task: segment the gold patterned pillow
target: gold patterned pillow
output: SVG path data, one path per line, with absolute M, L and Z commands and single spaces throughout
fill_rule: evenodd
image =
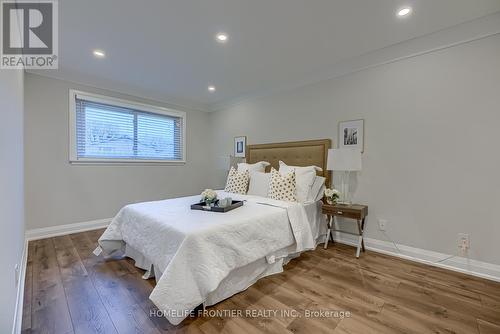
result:
M 231 167 L 227 179 L 225 190 L 227 192 L 241 194 L 246 194 L 248 186 L 249 180 L 249 174 L 248 170 L 244 172 L 239 172 L 233 167 Z
M 283 176 L 275 169 L 273 167 L 271 170 L 271 177 L 268 197 L 273 199 L 287 201 L 297 201 L 296 196 L 296 189 L 295 170 Z

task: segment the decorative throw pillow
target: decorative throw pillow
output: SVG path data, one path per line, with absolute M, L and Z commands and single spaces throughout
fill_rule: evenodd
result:
M 295 170 L 283 177 L 276 169 L 272 168 L 271 171 L 271 177 L 268 197 L 273 199 L 287 201 L 296 201 L 296 191 Z
M 234 167 L 231 167 L 228 176 L 225 189 L 226 192 L 241 194 L 246 194 L 249 181 L 249 171 L 242 172 L 238 172 Z
M 295 170 L 296 180 L 296 193 L 297 201 L 302 203 L 307 201 L 307 198 L 316 177 L 317 171 L 322 171 L 322 169 L 316 166 L 311 165 L 311 166 L 300 167 L 298 166 L 290 166 L 286 164 L 282 161 L 279 161 L 279 171 L 281 175 L 286 175 Z

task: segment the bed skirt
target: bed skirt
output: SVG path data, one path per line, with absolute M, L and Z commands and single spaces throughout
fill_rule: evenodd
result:
M 216 289 L 208 295 L 204 303 L 205 306 L 209 306 L 214 305 L 248 288 L 258 280 L 267 276 L 283 272 L 283 267 L 292 259 L 301 255 L 288 252 L 292 247 L 279 251 L 232 271 L 219 285 Z M 157 281 L 163 274 L 154 263 L 146 258 L 143 254 L 124 242 L 120 241 L 114 241 L 121 243 L 121 247 L 113 247 L 116 249 L 122 249 L 124 256 L 131 258 L 135 261 L 135 266 L 146 271 L 142 279 L 155 278 Z M 322 235 L 316 239 L 316 245 L 324 243 L 325 235 Z

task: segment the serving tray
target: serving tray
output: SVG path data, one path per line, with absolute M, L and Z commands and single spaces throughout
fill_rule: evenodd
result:
M 211 208 L 206 207 L 206 206 L 205 202 L 201 202 L 191 205 L 191 209 L 194 210 L 198 210 L 215 212 L 224 213 L 232 210 L 239 207 L 243 206 L 244 201 L 239 201 L 233 200 L 231 205 L 223 208 L 217 206 L 218 202 L 218 199 L 215 203 L 215 206 L 209 207 Z

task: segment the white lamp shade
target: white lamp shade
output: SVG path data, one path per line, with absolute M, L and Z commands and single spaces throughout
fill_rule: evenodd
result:
M 336 171 L 360 171 L 362 167 L 361 156 L 361 151 L 358 149 L 329 149 L 328 151 L 327 170 Z

